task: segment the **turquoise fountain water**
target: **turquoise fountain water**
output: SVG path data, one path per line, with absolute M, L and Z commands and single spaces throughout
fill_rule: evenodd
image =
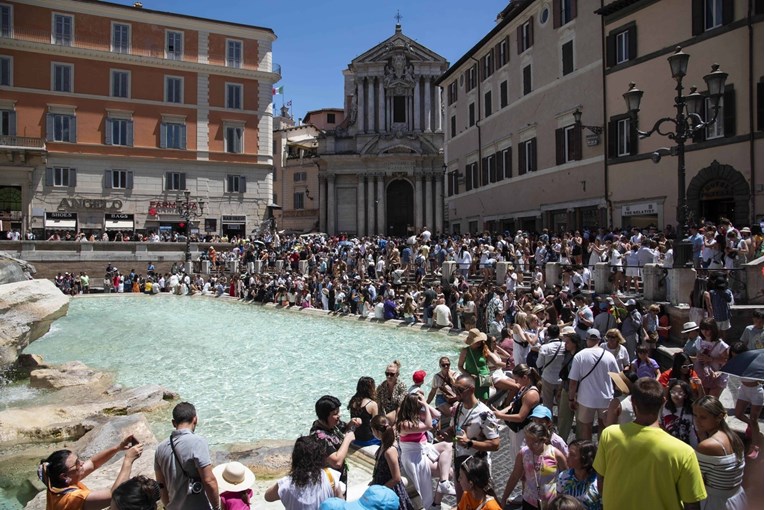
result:
M 438 369 L 438 357 L 449 354 L 456 363 L 458 345 L 453 337 L 362 322 L 268 308 L 220 299 L 136 295 L 113 298 L 73 299 L 67 316 L 55 322 L 50 332 L 27 348 L 25 352 L 42 354 L 47 362 L 56 363 L 78 360 L 92 367 L 115 372 L 117 382 L 126 386 L 158 384 L 179 393 L 181 398 L 196 404 L 200 418 L 199 431 L 214 445 L 270 439 L 292 439 L 307 432 L 314 418 L 314 402 L 324 394 L 336 395 L 344 405 L 343 416 L 347 418 L 346 404 L 354 392 L 358 378 L 365 375 L 373 377 L 377 383 L 383 380 L 385 366 L 395 358 L 402 362 L 401 380 L 409 386 L 414 370 L 425 369 L 431 377 Z M 169 428 L 169 411 L 157 430 Z

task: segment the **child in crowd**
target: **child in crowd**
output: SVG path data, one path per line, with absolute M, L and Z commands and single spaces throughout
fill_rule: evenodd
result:
M 649 348 L 645 345 L 639 345 L 636 350 L 637 358 L 632 362 L 631 367 L 633 371 L 637 373 L 638 378 L 645 377 L 650 377 L 655 379 L 659 377 L 660 373 L 659 365 L 654 359 L 649 357 Z
M 661 428 L 673 436 L 689 445 L 695 449 L 698 443 L 698 439 L 696 435 L 693 420 L 693 411 L 692 406 L 694 399 L 692 390 L 690 386 L 687 382 L 673 378 L 668 385 L 668 397 L 661 411 L 660 418 L 660 424 Z
M 255 482 L 255 475 L 249 468 L 238 462 L 234 461 L 216 466 L 213 470 L 218 486 L 221 502 L 220 510 L 249 510 L 253 493 L 251 488 Z

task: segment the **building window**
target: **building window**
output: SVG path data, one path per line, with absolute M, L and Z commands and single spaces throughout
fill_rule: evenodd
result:
M 465 179 L 466 187 L 466 191 L 469 191 L 480 186 L 479 180 L 480 178 L 477 163 L 471 163 L 466 166 L 466 174 Z
M 183 87 L 184 79 L 181 77 L 165 76 L 165 101 L 171 103 L 183 103 Z
M 452 137 L 452 138 L 456 136 L 456 115 L 452 115 L 450 119 L 450 137 Z
M 724 123 L 723 119 L 725 114 L 724 101 L 721 97 L 719 104 L 719 111 L 714 123 L 707 126 L 705 135 L 707 140 L 711 139 L 720 138 L 725 136 Z M 707 97 L 705 101 L 705 118 L 710 119 L 714 117 L 714 113 L 713 104 L 711 98 Z
M 403 96 L 393 96 L 393 123 L 402 123 L 406 122 L 406 98 Z
M 16 112 L 11 110 L 0 110 L 0 136 L 16 136 Z
M 474 126 L 476 122 L 475 109 L 475 103 L 470 103 L 468 109 L 468 123 L 469 127 L 470 127 Z
M 243 134 L 244 128 L 240 126 L 225 126 L 225 144 L 224 151 L 228 153 L 243 153 Z
M 182 60 L 183 56 L 183 33 L 175 31 L 166 31 L 166 58 L 174 60 Z
M 533 44 L 533 20 L 534 19 L 530 18 L 517 28 L 517 38 L 518 54 L 522 53 L 530 48 Z
M 74 115 L 66 114 L 48 114 L 46 121 L 46 141 L 76 143 L 76 119 Z
M 725 0 L 705 0 L 704 17 L 704 24 L 705 30 L 710 30 L 723 25 L 723 4 Z
M 531 63 L 523 68 L 522 74 L 523 88 L 523 95 L 529 94 L 532 90 L 532 82 Z
M 128 119 L 112 118 L 106 119 L 105 142 L 108 145 L 129 146 L 133 146 L 133 121 Z
M 130 53 L 130 25 L 121 23 L 112 23 L 112 51 L 118 53 Z
M 692 34 L 698 35 L 706 31 L 713 30 L 733 22 L 734 8 L 736 2 L 729 0 L 692 0 L 691 4 Z M 762 1 L 754 2 L 755 6 L 755 11 L 759 8 L 761 13 L 762 5 Z
M 485 93 L 484 99 L 485 113 L 485 117 L 491 116 L 492 112 L 492 95 L 491 91 L 489 91 Z
M 235 40 L 227 40 L 227 52 L 226 63 L 227 67 L 240 68 L 242 65 L 242 42 Z
M 554 22 L 555 29 L 566 24 L 573 20 L 576 16 L 577 7 L 576 0 L 555 0 L 556 7 L 557 9 L 554 15 L 555 19 Z
M 469 91 L 476 87 L 477 83 L 477 69 L 475 65 L 468 69 L 465 73 L 465 91 Z
M 454 103 L 457 99 L 458 95 L 458 84 L 457 80 L 455 80 L 449 84 L 448 89 L 448 104 L 450 105 Z
M 242 103 L 243 89 L 243 84 L 232 84 L 228 83 L 230 84 L 226 84 L 226 108 L 233 109 L 243 109 Z
M 104 177 L 104 189 L 133 189 L 133 172 L 125 170 L 105 170 Z
M 493 74 L 494 70 L 494 54 L 493 49 L 485 55 L 483 59 L 483 75 L 484 73 L 483 80 L 489 77 Z
M 297 210 L 301 210 L 304 209 L 304 201 L 305 193 L 301 191 L 302 192 L 295 192 L 293 195 L 293 209 Z
M 508 106 L 508 81 L 503 81 L 500 85 L 500 108 L 504 108 Z
M 52 90 L 60 92 L 72 92 L 73 64 L 63 64 L 53 63 L 53 77 Z
M 307 181 L 307 172 L 295 172 L 293 175 L 293 181 L 296 182 L 302 182 Z
M 448 197 L 459 193 L 459 183 L 458 185 L 459 174 L 457 170 L 447 173 L 447 191 Z
M 130 98 L 130 92 L 129 88 L 130 82 L 130 71 L 112 70 L 111 73 L 111 97 Z
M 53 167 L 51 168 L 46 168 L 46 172 L 45 185 L 49 187 L 76 187 L 76 169 L 67 167 Z
M 486 158 L 488 174 L 488 182 L 491 183 L 498 182 L 496 181 L 501 180 L 501 176 L 498 176 L 498 167 L 496 157 L 496 155 L 491 155 Z
M 161 124 L 161 133 L 160 148 L 182 149 L 186 149 L 186 128 L 185 124 L 172 122 L 165 122 Z
M 332 113 L 328 113 L 327 116 L 327 124 L 335 124 L 336 122 L 336 114 Z
M 54 44 L 66 46 L 71 46 L 74 38 L 73 33 L 74 19 L 72 15 L 53 14 L 53 18 L 52 43 Z
M 606 54 L 607 66 L 610 67 L 621 64 L 628 61 L 633 60 L 637 57 L 637 27 L 634 21 L 610 32 L 606 41 Z
M 186 189 L 186 174 L 179 172 L 165 172 L 165 191 L 182 191 Z
M 227 193 L 246 193 L 246 177 L 239 175 L 227 175 Z
M 630 118 L 625 118 L 617 121 L 617 150 L 616 155 L 619 157 L 630 155 L 631 151 L 630 142 L 631 137 L 630 132 Z
M 574 125 L 565 127 L 557 129 L 555 133 L 556 139 L 556 164 L 560 165 L 572 161 L 581 160 L 581 127 Z
M 501 151 L 504 178 L 509 179 L 512 177 L 512 148 L 508 148 Z
M 501 68 L 509 62 L 509 41 L 507 37 L 496 46 L 497 52 L 497 68 Z
M 629 60 L 629 31 L 622 31 L 616 35 L 616 64 L 620 64 L 625 62 Z
M 6 37 L 4 38 L 12 37 L 13 31 L 12 8 L 10 5 L 2 4 L 4 5 L 0 5 L 0 37 Z
M 0 56 L 0 86 L 12 86 L 13 81 L 12 78 L 12 68 L 13 70 L 12 61 L 12 57 Z
M 537 157 L 536 138 L 531 139 L 520 143 L 519 150 L 519 160 L 518 171 L 519 175 L 537 171 Z
M 564 76 L 573 72 L 574 68 L 574 48 L 573 41 L 568 41 L 562 45 L 561 49 L 562 57 L 562 73 Z

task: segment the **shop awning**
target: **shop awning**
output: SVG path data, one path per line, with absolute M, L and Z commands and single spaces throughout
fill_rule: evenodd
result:
M 104 225 L 106 230 L 133 230 L 134 226 L 134 222 L 129 220 L 115 221 L 107 220 Z
M 74 219 L 52 219 L 46 218 L 45 223 L 45 229 L 50 229 L 75 230 L 77 226 L 77 221 Z

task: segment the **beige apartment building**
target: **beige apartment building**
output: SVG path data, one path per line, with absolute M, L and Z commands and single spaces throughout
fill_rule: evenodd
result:
M 686 145 L 685 189 L 691 220 L 729 218 L 738 226 L 760 224 L 763 214 L 763 2 L 744 0 L 648 0 L 630 1 L 620 0 L 605 4 L 598 12 L 603 16 L 607 58 L 605 64 L 606 115 L 610 137 L 607 170 L 609 216 L 615 226 L 675 225 L 678 200 L 678 159 L 667 155 L 656 164 L 650 159 L 653 153 L 663 147 L 672 148 L 674 141 L 658 134 L 640 140 L 630 128 L 630 121 L 622 95 L 633 82 L 644 92 L 637 119 L 640 130 L 649 131 L 659 118 L 675 116 L 674 102 L 676 81 L 672 78 L 667 59 L 679 45 L 691 57 L 683 83 L 686 95 L 694 85 L 702 95 L 707 93 L 704 77 L 716 62 L 728 76 L 716 123 L 698 132 Z M 702 113 L 708 120 L 713 113 L 708 101 Z M 674 126 L 666 122 L 663 131 L 673 131 Z
M 447 229 L 451 232 L 501 231 L 519 229 L 540 231 L 543 227 L 553 230 L 592 227 L 605 224 L 607 199 L 604 178 L 605 134 L 603 130 L 603 103 L 601 18 L 593 12 L 602 5 L 599 0 L 523 0 L 510 3 L 498 16 L 496 26 L 442 75 L 436 83 L 443 89 L 446 175 L 445 185 Z M 575 117 L 575 112 L 581 113 L 580 123 Z

